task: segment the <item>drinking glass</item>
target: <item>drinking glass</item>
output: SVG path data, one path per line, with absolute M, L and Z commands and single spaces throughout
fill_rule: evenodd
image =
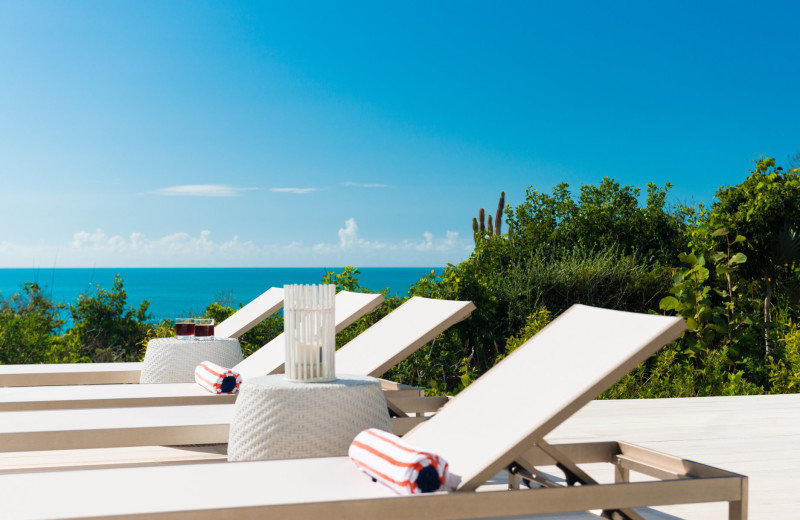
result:
M 207 318 L 195 319 L 194 333 L 195 339 L 205 340 L 209 340 L 213 339 L 214 335 L 214 326 L 215 322 L 214 319 Z
M 195 318 L 175 318 L 175 337 L 178 339 L 190 339 L 194 337 L 195 333 Z

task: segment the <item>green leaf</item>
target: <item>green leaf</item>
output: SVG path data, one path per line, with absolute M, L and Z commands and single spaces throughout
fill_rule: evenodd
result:
M 666 296 L 660 300 L 659 308 L 663 310 L 676 310 L 680 307 L 680 303 L 675 297 L 671 296 Z
M 728 234 L 728 230 L 727 229 L 723 227 L 716 230 L 710 235 L 713 236 L 723 236 Z
M 697 329 L 697 322 L 692 317 L 688 317 L 686 318 L 687 328 L 692 331 L 696 331 Z
M 696 266 L 691 270 L 697 272 L 699 280 L 697 281 L 702 282 L 703 282 L 708 279 L 709 274 L 709 270 L 706 268 L 702 266 L 702 264 L 698 266 Z M 702 259 L 702 255 L 700 258 Z
M 726 254 L 722 252 L 716 252 L 711 256 L 711 260 L 715 262 L 715 263 L 720 261 L 721 260 L 726 257 Z
M 747 258 L 747 256 L 743 253 L 740 252 L 736 254 L 729 260 L 728 264 L 731 265 L 741 264 L 746 262 Z
M 696 255 L 692 253 L 691 254 L 681 253 L 680 253 L 678 257 L 680 261 L 689 265 L 692 266 L 696 265 L 698 261 Z

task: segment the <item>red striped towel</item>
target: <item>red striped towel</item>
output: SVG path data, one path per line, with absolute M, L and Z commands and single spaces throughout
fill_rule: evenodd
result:
M 218 365 L 209 361 L 203 361 L 195 368 L 195 381 L 202 387 L 210 392 L 218 394 L 238 394 L 242 378 L 239 373 L 227 368 Z
M 378 429 L 366 429 L 357 435 L 349 447 L 348 455 L 361 470 L 399 494 L 415 494 L 436 491 L 448 487 L 448 463 L 437 455 L 418 450 L 394 435 Z

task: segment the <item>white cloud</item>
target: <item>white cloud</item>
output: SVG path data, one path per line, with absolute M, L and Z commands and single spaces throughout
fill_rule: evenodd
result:
M 300 194 L 304 194 L 320 190 L 317 188 L 304 188 L 286 187 L 284 188 L 270 188 L 270 192 L 285 193 Z
M 435 238 L 434 234 L 429 232 L 423 233 L 423 240 L 418 242 L 403 242 L 408 247 L 412 247 L 418 251 L 436 251 L 440 252 L 453 251 L 457 250 L 459 246 L 459 233 L 454 231 L 446 231 L 446 237 L 442 239 Z
M 345 228 L 339 228 L 338 234 L 340 241 L 340 246 L 342 249 L 351 248 L 356 241 L 358 229 L 354 218 L 350 218 L 345 223 Z
M 338 229 L 339 244 L 323 243 L 316 244 L 313 248 L 315 252 L 330 252 L 337 251 L 364 252 L 378 251 L 391 248 L 391 245 L 384 242 L 366 240 L 360 237 L 358 233 L 358 225 L 353 217 L 345 221 L 345 227 Z
M 310 267 L 345 265 L 370 266 L 432 266 L 461 261 L 468 256 L 471 246 L 454 231 L 447 231 L 444 239 L 426 231 L 419 239 L 395 241 L 371 240 L 361 235 L 355 218 L 348 218 L 337 231 L 330 229 L 330 240 L 312 244 L 297 241 L 270 243 L 243 240 L 237 235 L 217 242 L 209 230 L 203 230 L 198 233 L 175 232 L 156 237 L 149 237 L 138 231 L 127 235 L 109 234 L 98 228 L 91 232 L 83 230 L 74 233 L 70 239 L 58 244 L 17 244 L 6 240 L 0 241 L 0 267 L 18 267 L 34 265 L 53 265 L 59 267 L 230 267 L 287 266 Z
M 386 184 L 372 183 L 366 183 L 348 182 L 344 182 L 340 184 L 343 186 L 350 187 L 373 188 L 386 188 L 390 186 Z
M 205 197 L 232 197 L 240 195 L 242 192 L 256 190 L 256 188 L 242 188 L 226 185 L 219 185 L 207 184 L 205 185 L 184 185 L 174 186 L 157 190 L 153 193 L 163 196 Z
M 419 253 L 444 253 L 461 255 L 466 250 L 471 251 L 471 247 L 466 249 L 459 239 L 459 233 L 454 231 L 447 231 L 445 239 L 437 239 L 433 233 L 425 232 L 421 240 L 405 240 L 395 243 L 376 240 L 368 240 L 360 236 L 357 223 L 353 217 L 344 222 L 344 226 L 338 230 L 338 244 L 332 243 L 316 243 L 312 249 L 317 255 L 346 254 L 354 255 L 363 254 L 373 256 L 385 254 L 384 258 L 388 261 L 409 256 L 415 256 Z M 445 262 L 458 262 L 461 258 L 453 260 L 445 260 Z

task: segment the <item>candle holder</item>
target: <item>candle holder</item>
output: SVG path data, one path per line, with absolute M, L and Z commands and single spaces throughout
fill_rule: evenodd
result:
M 294 382 L 328 382 L 336 380 L 334 363 L 335 345 L 335 285 L 326 284 L 322 285 L 284 285 L 284 331 L 286 335 L 285 348 L 285 379 Z

